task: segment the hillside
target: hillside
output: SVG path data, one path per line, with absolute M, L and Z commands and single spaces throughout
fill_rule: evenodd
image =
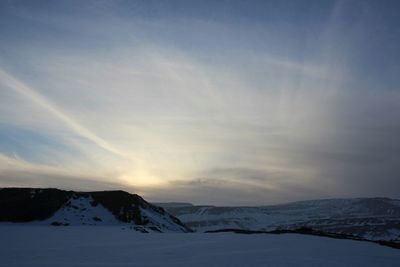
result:
M 183 222 L 190 227 L 200 232 L 230 228 L 253 230 L 269 231 L 277 229 L 296 229 L 302 227 L 306 227 L 327 232 L 346 234 L 357 236 L 371 240 L 400 240 L 400 200 L 396 200 L 387 198 L 358 198 L 356 199 L 335 199 L 303 201 L 286 204 L 269 206 L 253 207 L 224 207 L 202 206 L 166 207 L 167 211 L 176 216 Z
M 162 208 L 152 205 L 136 194 L 131 194 L 121 191 L 78 192 L 55 189 L 11 188 L 4 188 L 0 190 L 0 221 L 4 224 L 10 223 L 17 224 L 65 226 L 105 226 L 116 225 L 130 228 L 144 232 L 190 232 L 191 230 L 179 221 L 180 220 L 171 215 Z

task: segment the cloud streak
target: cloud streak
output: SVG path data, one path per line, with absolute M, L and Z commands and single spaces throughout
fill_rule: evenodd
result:
M 124 154 L 119 151 L 109 144 L 104 140 L 93 133 L 89 130 L 78 123 L 69 116 L 63 112 L 48 100 L 43 97 L 30 87 L 24 84 L 15 78 L 4 71 L 0 69 L 0 82 L 10 88 L 32 101 L 52 114 L 59 119 L 78 134 L 83 137 L 87 138 L 102 148 L 106 150 L 119 156 L 124 156 Z

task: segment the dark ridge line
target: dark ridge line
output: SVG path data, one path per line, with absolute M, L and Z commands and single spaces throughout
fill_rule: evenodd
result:
M 298 234 L 325 237 L 337 239 L 343 239 L 359 241 L 374 243 L 384 246 L 389 247 L 396 249 L 400 249 L 400 241 L 396 240 L 389 240 L 391 241 L 383 240 L 370 240 L 356 236 L 347 234 L 334 233 L 326 232 L 305 227 L 294 229 L 278 229 L 270 231 L 252 230 L 248 230 L 232 228 L 205 231 L 205 233 L 219 233 L 230 232 L 238 234 Z

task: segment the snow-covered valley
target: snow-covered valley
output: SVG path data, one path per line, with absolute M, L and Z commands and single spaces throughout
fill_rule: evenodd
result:
M 370 240 L 389 240 L 400 241 L 400 200 L 385 198 L 358 198 L 354 199 L 333 199 L 304 201 L 278 205 L 254 207 L 226 207 L 204 206 L 182 205 L 161 204 L 168 212 L 177 217 L 184 223 L 193 229 L 199 232 L 231 228 L 240 229 L 269 231 L 279 229 L 296 229 L 300 227 L 306 227 L 332 233 L 346 234 Z

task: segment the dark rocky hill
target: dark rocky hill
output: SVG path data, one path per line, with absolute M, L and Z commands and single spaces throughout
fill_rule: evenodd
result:
M 150 204 L 138 195 L 120 191 L 77 192 L 54 189 L 20 188 L 4 188 L 0 190 L 0 222 L 25 223 L 38 224 L 61 225 L 65 226 L 72 225 L 119 225 L 133 228 L 145 232 L 153 231 L 158 232 L 190 232 L 191 230 L 183 224 L 180 220 L 166 212 L 163 208 Z

